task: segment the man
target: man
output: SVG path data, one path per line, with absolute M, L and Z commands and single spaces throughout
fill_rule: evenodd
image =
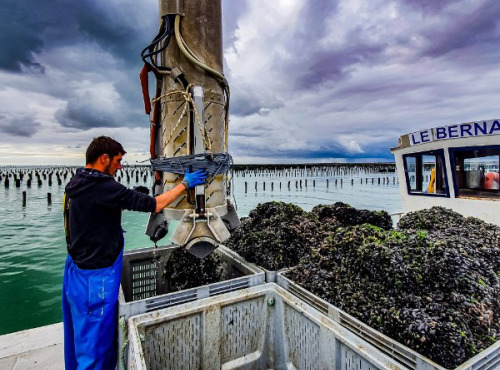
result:
M 62 300 L 63 311 L 65 366 L 67 370 L 78 369 L 115 369 L 117 350 L 117 301 L 121 276 L 124 241 L 121 225 L 121 209 L 145 212 L 159 212 L 187 189 L 205 183 L 207 174 L 203 171 L 186 172 L 183 181 L 171 190 L 154 197 L 126 188 L 112 178 L 121 166 L 122 157 L 126 153 L 121 144 L 108 137 L 102 136 L 94 139 L 90 144 L 86 153 L 86 167 L 78 170 L 66 187 L 64 203 L 65 225 L 68 253 L 64 274 Z

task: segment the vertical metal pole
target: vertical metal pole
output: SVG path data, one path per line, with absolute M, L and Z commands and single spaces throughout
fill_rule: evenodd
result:
M 172 20 L 178 15 L 180 20 L 179 30 L 185 44 L 200 61 L 210 68 L 221 73 L 223 73 L 221 0 L 159 0 L 160 17 L 169 14 Z M 185 80 L 190 84 L 203 87 L 204 92 L 203 103 L 200 108 L 204 109 L 206 130 L 210 139 L 212 153 L 226 152 L 225 139 L 227 134 L 225 127 L 225 98 L 224 91 L 220 83 L 210 74 L 196 66 L 185 56 L 177 44 L 176 38 L 172 37 L 168 47 L 161 55 L 161 66 L 182 69 Z M 189 152 L 189 134 L 187 128 L 187 117 L 182 116 L 184 99 L 177 92 L 184 90 L 184 86 L 178 80 L 174 80 L 171 75 L 165 75 L 162 84 L 162 95 L 172 94 L 161 100 L 161 114 L 160 125 L 161 139 L 160 151 L 167 157 L 172 157 L 193 154 Z M 226 201 L 226 176 L 221 174 L 211 181 L 206 190 L 207 208 L 224 205 Z M 166 190 L 175 187 L 182 179 L 177 175 L 165 173 L 163 183 Z M 185 209 L 194 208 L 184 199 L 174 206 L 168 208 Z M 198 131 L 197 124 L 194 130 Z

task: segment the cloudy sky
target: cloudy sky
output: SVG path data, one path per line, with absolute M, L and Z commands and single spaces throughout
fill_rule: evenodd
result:
M 222 0 L 225 70 L 231 89 L 229 149 L 236 163 L 393 160 L 388 148 L 395 145 L 399 135 L 430 127 L 498 117 L 500 75 L 500 0 Z M 3 0 L 0 15 L 0 164 L 83 164 L 83 151 L 93 137 L 103 134 L 113 136 L 125 145 L 128 163 L 148 159 L 149 122 L 144 112 L 138 77 L 141 66 L 140 52 L 155 36 L 158 26 L 157 0 L 44 0 Z

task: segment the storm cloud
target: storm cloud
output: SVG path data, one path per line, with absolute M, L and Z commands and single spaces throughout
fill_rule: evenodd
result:
M 365 160 L 391 160 L 390 147 L 395 145 L 399 135 L 434 126 L 483 119 L 498 118 L 497 103 L 499 99 L 496 87 L 500 82 L 499 22 L 500 2 L 492 0 L 317 0 L 222 0 L 224 52 L 224 71 L 231 88 L 229 149 L 236 161 Z M 96 135 L 107 134 L 123 141 L 131 161 L 147 159 L 149 121 L 144 111 L 138 76 L 142 63 L 140 53 L 156 34 L 158 26 L 158 4 L 156 0 L 120 0 L 71 2 L 60 0 L 37 2 L 25 0 L 5 0 L 0 11 L 0 156 L 0 163 L 7 162 L 5 154 L 14 147 L 36 157 L 36 152 L 57 150 L 61 157 L 73 158 Z
M 33 117 L 28 116 L 24 116 L 10 117 L 4 115 L 0 115 L 0 132 L 14 136 L 19 136 L 29 138 L 33 136 L 37 132 L 41 126 L 40 122 L 36 121 Z

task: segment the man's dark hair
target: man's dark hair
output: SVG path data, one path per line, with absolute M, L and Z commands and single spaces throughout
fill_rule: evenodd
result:
M 93 139 L 93 140 L 89 145 L 86 152 L 86 164 L 91 164 L 95 162 L 101 155 L 106 154 L 112 159 L 121 152 L 122 155 L 126 154 L 126 152 L 120 143 L 113 139 L 109 137 L 105 136 L 101 136 Z

